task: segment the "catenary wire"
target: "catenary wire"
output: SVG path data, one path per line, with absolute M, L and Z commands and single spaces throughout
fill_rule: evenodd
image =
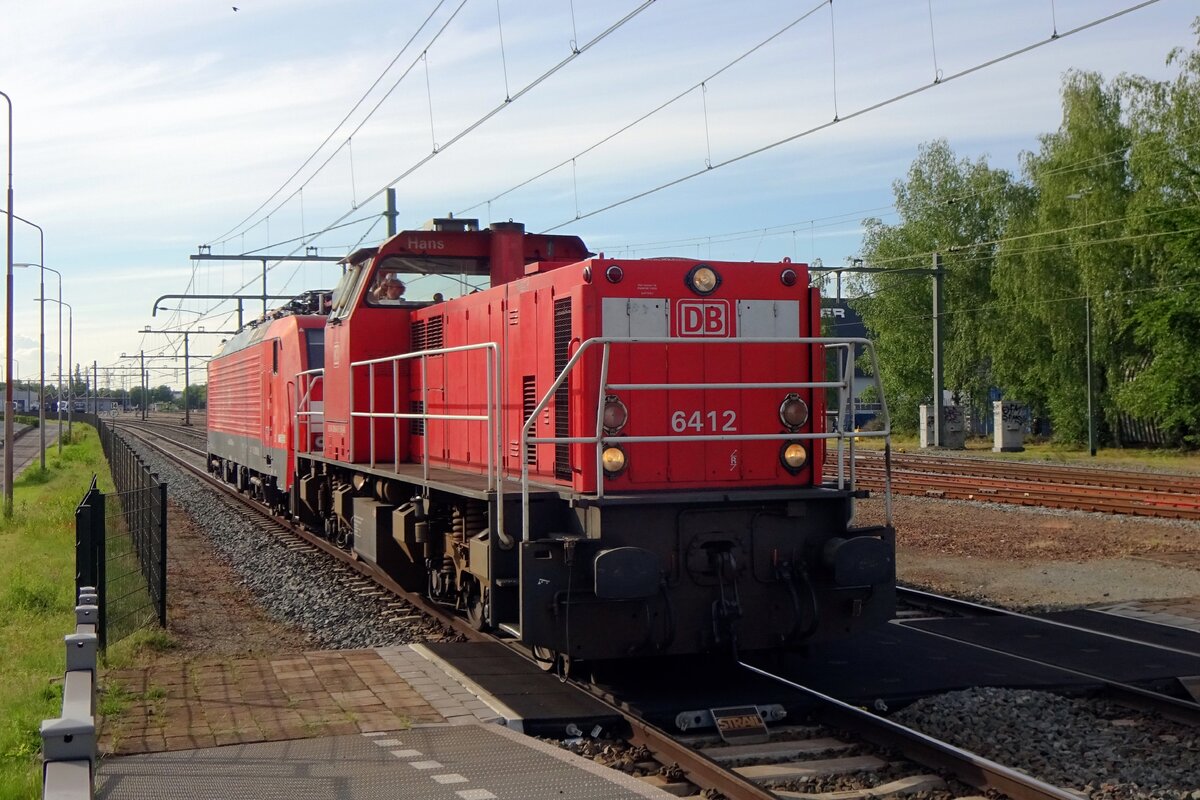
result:
M 1080 25 L 1053 37 L 1038 41 L 979 63 L 944 77 L 939 81 L 921 85 L 856 110 L 843 117 L 836 116 L 830 120 L 696 171 L 684 175 L 584 213 L 575 219 L 566 220 L 543 229 L 542 233 L 552 232 L 580 220 L 594 216 L 686 182 L 706 173 L 731 165 L 824 130 L 851 119 L 868 114 L 924 92 L 999 64 L 1044 46 L 1155 4 L 1161 0 L 1144 0 L 1142 2 Z

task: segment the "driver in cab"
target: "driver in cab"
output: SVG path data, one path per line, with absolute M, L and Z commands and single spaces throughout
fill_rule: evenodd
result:
M 374 300 L 377 305 L 398 305 L 402 303 L 406 285 L 393 273 L 386 273 L 374 291 Z

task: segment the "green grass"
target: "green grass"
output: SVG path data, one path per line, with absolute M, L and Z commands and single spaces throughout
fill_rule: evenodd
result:
M 61 686 L 65 665 L 63 636 L 74 631 L 74 510 L 96 472 L 102 492 L 113 489 L 95 430 L 76 424 L 72 443 L 65 445 L 60 458 L 56 447 L 48 450 L 46 472 L 32 466 L 14 484 L 14 516 L 0 522 L 0 760 L 0 798 L 37 798 L 41 794 L 39 725 L 42 719 L 57 717 L 61 709 Z

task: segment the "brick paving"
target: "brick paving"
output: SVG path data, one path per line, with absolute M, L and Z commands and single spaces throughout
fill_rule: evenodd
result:
M 100 752 L 111 755 L 155 752 L 235 744 L 403 729 L 417 723 L 441 723 L 446 719 L 375 650 L 310 652 L 270 658 L 207 658 L 161 663 L 146 667 L 109 671 L 100 677 L 102 690 L 130 698 L 123 711 L 100 720 Z

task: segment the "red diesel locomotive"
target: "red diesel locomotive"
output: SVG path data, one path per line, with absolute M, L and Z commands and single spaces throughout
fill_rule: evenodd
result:
M 519 223 L 499 223 L 481 232 L 473 220 L 446 219 L 351 254 L 325 316 L 299 307 L 241 331 L 209 365 L 209 460 L 212 471 L 338 541 L 409 588 L 461 609 L 476 626 L 501 630 L 530 646 L 545 662 L 714 651 L 787 649 L 889 620 L 894 608 L 894 530 L 853 525 L 853 439 L 825 430 L 826 404 L 846 412 L 854 360 L 866 341 L 820 338 L 819 300 L 804 264 L 594 258 L 577 236 L 527 234 Z M 420 275 L 490 276 L 490 288 L 448 300 L 412 301 L 383 290 L 394 278 Z M 837 460 L 836 481 L 822 483 L 826 455 Z

